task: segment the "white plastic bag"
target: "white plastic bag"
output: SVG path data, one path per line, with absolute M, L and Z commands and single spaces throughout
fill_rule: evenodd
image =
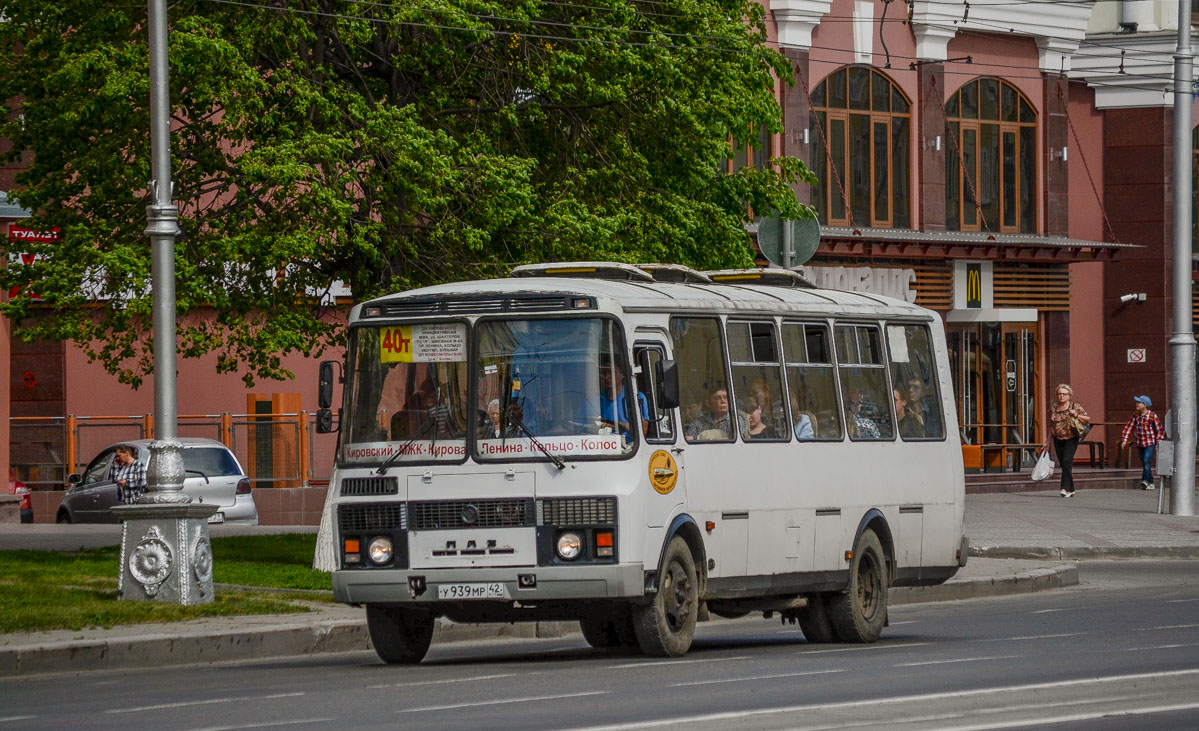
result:
M 1042 481 L 1050 477 L 1054 469 L 1054 464 L 1049 455 L 1049 450 L 1044 450 L 1033 469 L 1031 475 L 1032 480 L 1037 481 Z

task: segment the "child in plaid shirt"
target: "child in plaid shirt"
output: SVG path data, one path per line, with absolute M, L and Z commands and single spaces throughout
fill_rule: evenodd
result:
M 1121 436 L 1121 448 L 1126 447 L 1131 439 L 1135 440 L 1143 466 L 1141 489 L 1152 490 L 1155 486 L 1151 470 L 1151 462 L 1158 442 L 1162 439 L 1164 432 L 1161 422 L 1156 413 L 1150 410 L 1152 403 L 1148 396 L 1142 395 L 1134 398 L 1136 412 L 1123 428 Z

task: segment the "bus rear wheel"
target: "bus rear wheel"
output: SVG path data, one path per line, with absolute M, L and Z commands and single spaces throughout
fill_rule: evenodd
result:
M 426 654 L 431 643 L 435 620 L 430 613 L 405 608 L 368 605 L 366 609 L 368 632 L 373 646 L 380 659 L 391 664 L 418 664 Z
M 869 643 L 878 639 L 886 623 L 887 611 L 888 575 L 886 557 L 880 541 L 873 530 L 865 529 L 859 538 L 850 568 L 850 581 L 846 591 L 833 595 L 828 603 L 829 618 L 837 635 L 844 643 Z
M 633 624 L 637 639 L 643 653 L 650 656 L 675 657 L 684 655 L 691 647 L 698 615 L 699 600 L 697 570 L 690 550 L 684 538 L 676 536 L 669 543 L 659 576 L 658 590 L 649 604 L 633 607 Z

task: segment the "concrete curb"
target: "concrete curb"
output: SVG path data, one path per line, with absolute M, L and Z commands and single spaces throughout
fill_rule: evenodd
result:
M 264 627 L 217 633 L 187 632 L 183 626 L 178 634 L 155 633 L 136 637 L 59 641 L 0 649 L 0 677 L 7 677 L 200 664 L 371 650 L 365 616 L 355 620 L 318 621 L 310 625 Z M 1077 565 L 1068 564 L 1047 569 L 1038 569 L 1008 576 L 954 580 L 938 586 L 891 589 L 889 596 L 890 605 L 946 601 L 1032 592 L 1078 584 Z M 434 643 L 471 642 L 500 639 L 560 638 L 580 635 L 577 622 L 461 625 L 442 621 L 435 626 Z
M 1059 561 L 1064 560 L 1140 559 L 1199 559 L 1199 546 L 1155 546 L 1135 547 L 1121 546 L 1099 547 L 1044 547 L 970 546 L 969 556 L 973 557 L 1003 559 L 1025 559 Z

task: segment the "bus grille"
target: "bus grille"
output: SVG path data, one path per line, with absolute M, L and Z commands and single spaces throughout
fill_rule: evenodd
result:
M 406 512 L 404 503 L 397 502 L 384 504 L 363 504 L 339 505 L 339 524 L 341 532 L 387 531 L 407 528 Z
M 571 298 L 561 295 L 549 295 L 527 294 L 523 295 L 484 296 L 449 299 L 425 300 L 404 300 L 382 304 L 381 311 L 384 316 L 396 317 L 430 315 L 453 313 L 526 312 L 551 311 L 570 309 Z
M 365 496 L 394 495 L 398 494 L 398 481 L 397 477 L 372 476 L 370 477 L 360 477 L 346 478 L 341 481 L 340 496 Z
M 533 525 L 532 501 L 525 499 L 490 499 L 478 500 L 415 502 L 411 504 L 413 530 L 422 530 L 487 527 L 520 527 Z
M 569 498 L 547 499 L 540 502 L 538 524 L 561 527 L 570 526 L 593 526 L 616 525 L 616 497 L 603 497 L 601 498 Z

